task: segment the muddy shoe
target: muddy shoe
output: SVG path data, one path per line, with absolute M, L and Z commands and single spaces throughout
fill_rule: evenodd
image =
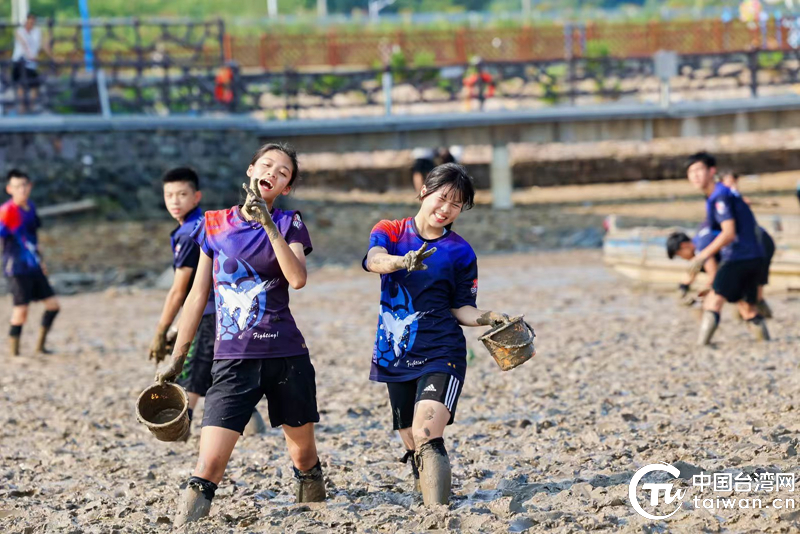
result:
M 256 409 L 252 413 L 251 417 L 243 432 L 243 436 L 263 435 L 267 433 L 267 426 L 260 414 Z
M 746 321 L 747 327 L 753 334 L 756 339 L 760 341 L 770 341 L 770 336 L 764 318 L 758 315 L 751 319 Z
M 425 505 L 440 504 L 448 504 L 451 490 L 451 469 L 444 443 L 443 438 L 437 438 L 427 442 L 420 447 L 415 455 L 415 459 L 419 473 L 422 496 Z
M 765 300 L 761 300 L 757 305 L 757 311 L 763 318 L 768 319 L 772 318 L 773 316 L 771 309 Z
M 20 336 L 9 336 L 9 351 L 12 356 L 20 356 Z
M 326 500 L 326 492 L 324 482 L 323 473 L 319 460 L 316 465 L 310 471 L 301 471 L 293 466 L 295 478 L 295 494 L 297 503 L 316 502 L 322 502 Z
M 189 482 L 182 495 L 179 503 L 178 510 L 174 523 L 174 527 L 179 527 L 191 522 L 197 521 L 209 515 L 216 485 L 210 482 L 195 477 L 191 477 Z

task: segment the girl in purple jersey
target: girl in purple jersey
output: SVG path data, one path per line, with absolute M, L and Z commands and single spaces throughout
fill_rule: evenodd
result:
M 369 249 L 363 263 L 365 270 L 381 274 L 381 302 L 376 339 L 372 361 L 371 380 L 387 383 L 393 418 L 393 428 L 398 431 L 407 451 L 403 461 L 413 458 L 412 470 L 425 504 L 448 504 L 451 484 L 451 470 L 443 438 L 446 425 L 452 424 L 466 373 L 466 343 L 461 326 L 495 325 L 508 321 L 508 316 L 502 313 L 477 309 L 477 262 L 475 254 L 467 242 L 450 229 L 462 211 L 473 206 L 474 192 L 472 179 L 461 165 L 451 163 L 437 166 L 429 173 L 419 194 L 421 205 L 416 216 L 397 221 L 380 221 L 371 232 Z
M 215 293 L 216 315 L 216 338 L 212 371 L 213 383 L 206 396 L 198 462 L 179 503 L 176 526 L 207 516 L 217 487 L 221 480 L 234 447 L 257 403 L 266 395 L 272 427 L 282 426 L 294 467 L 297 502 L 320 502 L 326 498 L 323 477 L 314 439 L 314 423 L 319 421 L 316 400 L 315 372 L 304 340 L 289 309 L 288 288 L 300 289 L 307 283 L 306 256 L 312 249 L 307 230 L 299 213 L 273 209 L 274 200 L 290 192 L 298 173 L 296 154 L 292 148 L 279 144 L 266 144 L 256 152 L 247 170 L 250 184 L 242 184 L 248 195 L 244 205 L 207 213 L 192 235 L 202 250 L 193 286 L 185 302 L 172 359 L 157 372 L 156 381 L 174 380 L 180 374 L 212 287 Z

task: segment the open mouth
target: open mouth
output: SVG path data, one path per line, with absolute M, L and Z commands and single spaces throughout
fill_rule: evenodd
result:
M 274 189 L 274 186 L 272 182 L 268 179 L 264 178 L 259 180 L 259 186 L 263 189 L 270 191 Z

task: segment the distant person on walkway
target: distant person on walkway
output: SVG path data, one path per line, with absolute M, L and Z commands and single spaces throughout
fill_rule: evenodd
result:
M 41 29 L 36 26 L 37 18 L 35 14 L 30 13 L 27 17 L 25 24 L 16 30 L 14 37 L 14 47 L 12 57 L 12 80 L 17 90 L 17 96 L 22 113 L 31 108 L 31 103 L 36 101 L 41 81 L 38 71 L 37 59 L 43 46 L 46 54 L 51 56 L 48 44 L 43 43 Z
M 44 301 L 45 310 L 42 320 L 36 351 L 45 354 L 49 352 L 45 347 L 46 338 L 59 311 L 59 304 L 46 276 L 47 270 L 38 252 L 37 233 L 40 223 L 35 207 L 29 199 L 32 187 L 29 177 L 23 172 L 12 168 L 6 175 L 6 191 L 12 198 L 0 206 L 0 238 L 3 242 L 2 263 L 3 274 L 9 279 L 9 285 L 13 300 L 9 334 L 10 353 L 13 357 L 20 355 L 20 341 L 23 326 L 27 319 L 29 303 L 33 301 Z

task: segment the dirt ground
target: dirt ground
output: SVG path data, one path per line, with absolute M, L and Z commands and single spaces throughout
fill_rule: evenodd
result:
M 453 466 L 454 484 L 451 505 L 426 510 L 410 488 L 410 467 L 397 462 L 404 448 L 392 431 L 385 386 L 367 381 L 379 290 L 379 278 L 354 267 L 328 266 L 312 271 L 307 287 L 292 294 L 292 308 L 309 345 L 317 372 L 318 397 L 322 420 L 316 432 L 327 479 L 329 499 L 325 504 L 294 505 L 291 490 L 291 467 L 280 430 L 240 440 L 214 502 L 211 517 L 180 532 L 531 532 L 792 532 L 800 528 L 800 511 L 772 509 L 695 510 L 688 499 L 672 519 L 654 523 L 637 515 L 626 498 L 632 474 L 647 463 L 684 461 L 680 470 L 796 472 L 800 383 L 798 373 L 800 308 L 797 294 L 768 295 L 776 317 L 769 324 L 774 341 L 757 345 L 727 308 L 713 348 L 696 349 L 697 317 L 693 311 L 678 307 L 673 296 L 635 286 L 603 268 L 599 251 L 486 256 L 480 259 L 480 307 L 524 314 L 537 331 L 537 357 L 518 368 L 503 374 L 477 339 L 482 329 L 465 329 L 473 354 L 455 422 L 445 435 Z M 0 355 L 0 531 L 14 533 L 170 532 L 177 497 L 196 460 L 199 425 L 188 443 L 159 443 L 134 417 L 134 400 L 152 380 L 153 369 L 144 356 L 165 294 L 157 290 L 115 289 L 66 297 L 52 337 L 55 356 L 11 358 L 3 346 Z M 33 345 L 40 308 L 34 308 L 22 341 L 28 351 Z M 2 306 L 0 322 L 8 320 L 9 306 Z

